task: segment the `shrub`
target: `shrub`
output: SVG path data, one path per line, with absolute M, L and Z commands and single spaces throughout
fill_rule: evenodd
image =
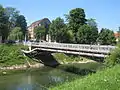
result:
M 112 66 L 117 65 L 115 64 L 120 64 L 120 44 L 118 45 L 117 46 L 113 51 L 112 50 L 109 56 L 105 59 L 105 63 L 106 65 L 111 67 Z

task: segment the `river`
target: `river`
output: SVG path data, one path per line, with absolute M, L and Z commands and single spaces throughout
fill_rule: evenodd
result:
M 64 81 L 69 81 L 74 79 L 75 78 L 79 78 L 82 76 L 72 73 L 68 72 L 64 70 L 60 67 L 64 67 L 62 66 L 56 68 L 46 67 L 42 67 L 38 69 L 28 69 L 23 72 L 19 73 L 14 73 L 10 75 L 0 76 L 0 90 L 48 90 L 48 89 L 50 86 L 62 83 L 66 82 Z M 93 68 L 97 69 L 95 68 L 97 68 L 101 65 L 100 64 L 94 63 L 95 64 L 91 63 L 86 64 L 82 63 L 84 64 L 78 64 L 76 65 L 83 68 L 85 67 L 94 69 Z

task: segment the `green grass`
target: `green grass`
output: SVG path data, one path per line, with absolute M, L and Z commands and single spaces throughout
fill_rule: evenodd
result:
M 61 53 L 54 53 L 53 55 L 58 62 L 66 64 L 65 63 L 67 62 L 69 63 L 74 62 L 83 61 L 92 60 L 90 59 L 79 56 L 77 56 L 69 55 L 69 56 L 65 54 Z
M 50 88 L 50 90 L 120 90 L 120 67 L 118 64 L 117 66 L 110 68 L 108 68 L 102 71 L 100 71 L 95 74 L 89 75 L 82 79 L 79 79 L 78 77 L 78 79 L 71 82 L 68 82 L 61 85 L 59 85 L 55 87 Z
M 0 47 L 0 66 L 10 66 L 18 64 L 17 65 L 24 64 L 28 63 L 26 61 L 26 59 L 32 62 L 32 60 L 27 57 L 24 57 L 22 51 L 21 53 L 21 49 L 26 49 L 28 48 L 22 45 L 13 45 L 1 44 Z

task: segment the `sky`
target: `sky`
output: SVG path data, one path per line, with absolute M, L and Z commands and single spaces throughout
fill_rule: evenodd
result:
M 0 4 L 4 6 L 5 7 L 13 7 L 20 11 L 20 14 L 24 15 L 26 18 L 28 25 L 29 25 L 33 22 L 37 20 L 39 20 L 43 18 L 49 18 L 51 22 L 54 18 L 60 17 L 65 19 L 64 14 L 68 14 L 71 9 L 78 8 L 83 8 L 85 10 L 86 18 L 92 18 L 96 19 L 96 21 L 98 25 L 99 31 L 102 28 L 106 28 L 110 29 L 114 31 L 118 31 L 118 27 L 120 26 L 120 0 L 0 0 Z

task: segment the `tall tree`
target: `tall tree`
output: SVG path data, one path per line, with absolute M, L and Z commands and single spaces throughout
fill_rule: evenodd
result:
M 77 42 L 81 44 L 95 44 L 96 42 L 97 37 L 98 39 L 98 29 L 95 27 L 87 25 L 84 25 L 80 27 L 77 33 Z
M 20 27 L 15 27 L 15 29 L 14 27 L 12 31 L 11 29 L 11 31 L 8 38 L 10 40 L 16 40 L 21 41 L 23 38 L 23 34 Z
M 67 18 L 70 29 L 71 30 L 73 31 L 75 37 L 75 41 L 77 37 L 76 38 L 76 34 L 78 30 L 80 27 L 81 26 L 85 24 L 86 22 L 85 15 L 86 17 L 84 10 L 85 9 L 79 8 L 74 8 L 76 9 L 72 9 L 69 13 L 69 15 L 67 15 Z
M 16 23 L 16 27 L 21 27 L 24 37 L 25 37 L 27 27 L 27 23 L 25 17 L 22 15 L 21 15 L 17 17 Z
M 50 34 L 52 41 L 62 42 L 62 39 L 61 39 L 63 36 L 65 32 L 64 28 L 65 26 L 64 20 L 59 17 L 54 20 L 52 22 L 50 26 L 49 34 Z
M 35 37 L 37 40 L 45 40 L 46 38 L 45 39 L 46 35 L 45 32 L 46 34 L 46 28 L 43 26 L 39 26 L 34 29 Z
M 102 28 L 99 34 L 98 41 L 100 44 L 105 45 L 114 45 L 116 42 L 115 35 L 114 37 L 114 32 L 108 29 L 104 28 Z
M 5 15 L 5 10 L 0 4 L 0 34 L 2 37 L 2 42 L 3 42 L 7 39 L 9 31 L 8 28 L 8 18 L 6 14 Z
M 7 16 L 9 19 L 8 18 L 9 22 L 8 26 L 9 30 L 10 30 L 15 27 L 17 18 L 19 15 L 19 11 L 15 9 L 17 8 L 10 7 L 6 7 L 5 10 L 5 12 Z

